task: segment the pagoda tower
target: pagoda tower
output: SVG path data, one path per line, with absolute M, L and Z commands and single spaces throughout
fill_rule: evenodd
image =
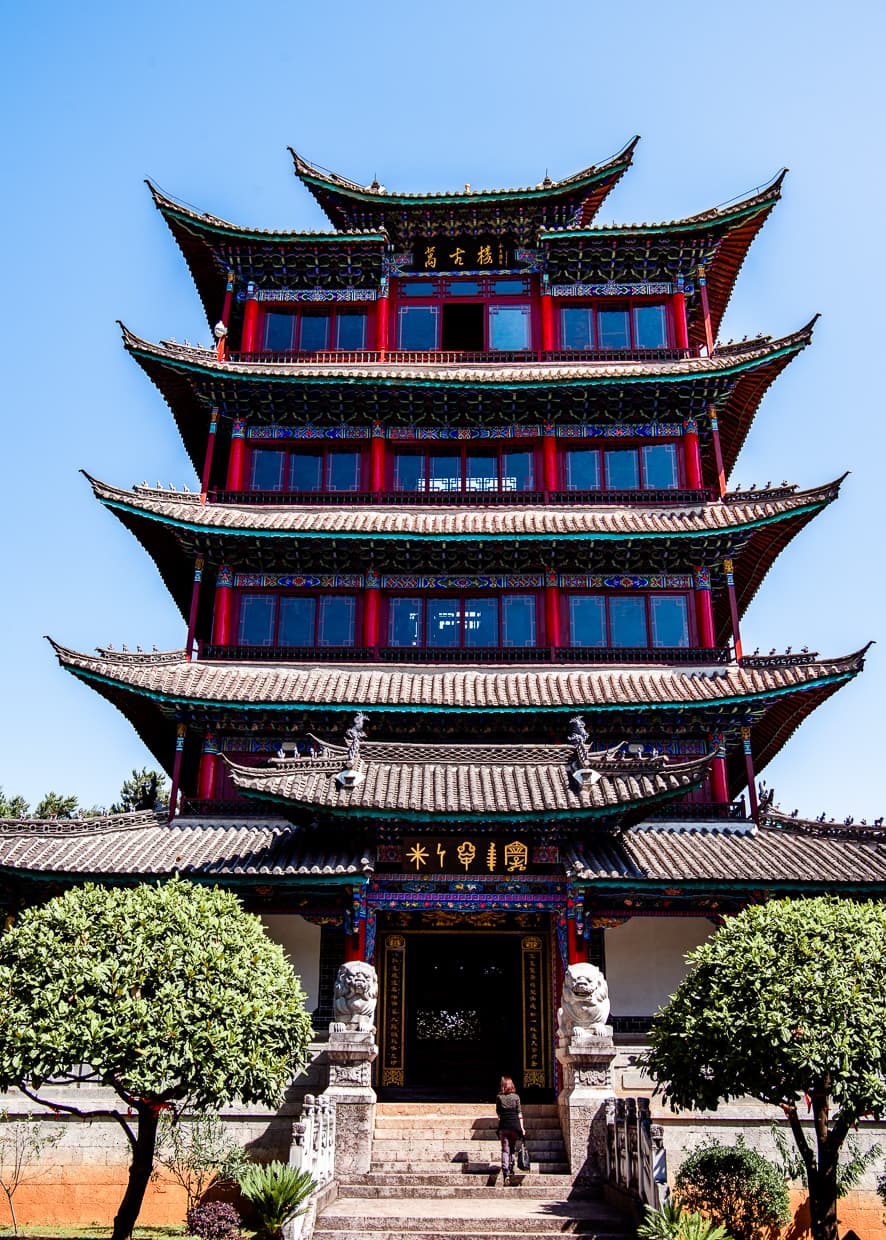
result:
M 639 1037 L 681 976 L 684 956 L 727 912 L 774 893 L 886 882 L 841 841 L 777 820 L 758 799 L 757 776 L 808 714 L 861 670 L 864 655 L 748 654 L 740 620 L 779 552 L 838 495 L 841 479 L 813 488 L 728 489 L 734 463 L 769 385 L 810 342 L 814 321 L 784 336 L 718 345 L 719 327 L 747 250 L 781 195 L 782 177 L 744 201 L 666 224 L 602 227 L 593 220 L 632 160 L 635 140 L 609 162 L 524 189 L 407 194 L 356 184 L 293 155 L 296 177 L 328 214 L 332 232 L 276 232 L 238 227 L 150 190 L 188 265 L 217 341 L 215 348 L 143 340 L 124 327 L 124 346 L 164 396 L 200 482 L 196 491 L 122 487 L 89 478 L 94 492 L 150 554 L 183 617 L 184 647 L 173 652 L 84 654 L 55 645 L 60 663 L 123 711 L 174 783 L 168 823 L 151 814 L 97 829 L 94 845 L 42 844 L 41 860 L 5 862 L 62 883 L 88 872 L 115 881 L 175 871 L 234 886 L 279 929 L 287 917 L 307 926 L 291 953 L 315 984 L 319 1020 L 328 1019 L 331 979 L 343 958 L 373 960 L 380 978 L 378 1087 L 389 1096 L 425 1096 L 432 1088 L 482 1097 L 505 1067 L 531 1099 L 555 1090 L 554 1018 L 565 965 L 588 960 L 607 972 L 617 1038 Z

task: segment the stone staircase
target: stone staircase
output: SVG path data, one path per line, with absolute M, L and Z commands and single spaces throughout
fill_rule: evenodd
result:
M 482 1104 L 382 1103 L 377 1106 L 371 1171 L 338 1183 L 338 1198 L 316 1218 L 314 1240 L 496 1240 L 519 1235 L 526 1240 L 548 1240 L 552 1234 L 575 1234 L 607 1240 L 625 1240 L 632 1233 L 619 1214 L 591 1195 L 576 1193 L 569 1171 L 555 1104 L 523 1107 L 532 1171 L 518 1174 L 516 1186 L 503 1187 L 494 1107 Z

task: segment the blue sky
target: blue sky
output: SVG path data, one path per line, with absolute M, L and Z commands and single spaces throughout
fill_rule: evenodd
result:
M 614 5 L 455 0 L 442 7 L 402 2 L 307 4 L 296 2 L 122 5 L 34 1 L 5 7 L 2 104 L 6 192 L 0 201 L 3 219 L 5 460 L 0 551 L 4 587 L 0 785 L 35 801 L 48 788 L 76 792 L 84 804 L 109 802 L 130 768 L 151 759 L 116 709 L 58 668 L 43 633 L 81 650 L 108 643 L 178 648 L 185 628 L 152 563 L 122 526 L 95 502 L 79 468 L 122 486 L 144 479 L 194 487 L 195 479 L 164 401 L 120 347 L 117 318 L 148 338 L 210 339 L 183 261 L 142 184 L 145 175 L 187 202 L 244 225 L 286 228 L 324 227 L 320 211 L 293 178 L 286 145 L 365 184 L 375 175 L 392 190 L 531 184 L 608 158 L 635 133 L 643 135 L 633 168 L 604 206 L 601 222 L 668 220 L 741 196 L 789 165 L 784 198 L 751 251 L 724 323 L 723 338 L 790 331 L 822 311 L 814 341 L 768 393 L 732 481 L 792 480 L 808 487 L 852 470 L 841 499 L 806 529 L 777 562 L 743 624 L 746 649 L 808 645 L 828 656 L 848 652 L 883 634 L 882 508 L 884 441 L 881 385 L 884 101 L 881 62 L 886 9 L 874 0 L 832 4 L 796 0 Z M 886 649 L 874 646 L 864 675 L 816 712 L 764 774 L 787 809 L 871 818 L 886 809 L 878 755 Z

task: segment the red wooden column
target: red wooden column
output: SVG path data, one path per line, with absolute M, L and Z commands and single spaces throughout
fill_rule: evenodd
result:
M 705 268 L 701 265 L 697 270 L 701 304 L 705 330 L 705 337 L 708 356 L 712 356 L 714 345 L 710 308 L 706 280 Z
M 549 352 L 555 350 L 554 309 L 553 301 L 542 285 L 540 301 L 541 331 L 541 346 L 542 352 Z
M 229 565 L 222 565 L 219 569 L 216 585 L 213 622 L 213 636 L 212 640 L 214 645 L 226 645 L 231 644 L 233 591 L 233 575 Z
M 206 504 L 212 463 L 218 427 L 218 408 L 214 406 L 211 412 L 207 444 L 201 480 L 201 492 L 200 496 L 201 504 Z
M 721 497 L 726 494 L 727 489 L 724 464 L 722 452 L 716 406 L 711 405 L 708 409 L 717 474 L 719 493 Z
M 218 748 L 216 734 L 210 732 L 205 735 L 199 768 L 197 795 L 198 800 L 214 800 L 216 785 L 216 776 L 218 757 Z
M 345 938 L 345 962 L 365 960 L 366 944 L 366 919 L 367 915 L 366 898 L 366 887 L 362 891 L 352 894 L 350 907 L 346 908 L 344 917 L 346 933 Z
M 740 633 L 740 624 L 734 578 L 734 564 L 732 559 L 725 559 L 723 563 L 723 569 L 726 579 L 730 610 L 735 658 L 739 661 L 742 657 L 742 643 Z
M 695 572 L 695 595 L 696 613 L 699 641 L 701 648 L 712 649 L 716 646 L 713 612 L 710 570 L 704 567 L 698 567 Z
M 197 618 L 204 563 L 203 557 L 195 557 L 194 575 L 188 621 L 185 648 L 187 661 L 192 661 L 193 648 Z
M 567 905 L 567 964 L 585 963 L 587 959 L 587 949 L 583 938 L 580 933 L 580 921 L 582 913 L 583 901 L 580 895 L 569 894 Z
M 683 441 L 686 484 L 687 488 L 697 490 L 703 488 L 703 479 L 697 419 L 691 418 L 683 421 Z
M 372 436 L 370 442 L 369 481 L 369 490 L 375 495 L 381 494 L 385 487 L 385 452 L 386 444 L 383 425 L 375 423 L 372 428 Z
M 255 286 L 251 281 L 247 287 L 241 341 L 241 352 L 247 354 L 255 352 L 256 348 L 258 313 L 258 305 Z
M 379 644 L 380 597 L 380 578 L 372 569 L 366 572 L 363 594 L 363 646 L 376 652 Z
M 713 746 L 716 746 L 717 752 L 711 764 L 711 783 L 713 800 L 720 804 L 728 804 L 730 799 L 726 772 L 725 749 L 724 737 L 722 733 L 715 733 L 710 735 L 709 740 Z
M 389 298 L 386 287 L 376 302 L 375 329 L 375 347 L 381 361 L 385 361 L 388 347 L 388 330 Z
M 561 636 L 561 624 L 560 591 L 557 573 L 547 572 L 545 576 L 545 606 L 546 644 L 554 650 L 562 645 Z
M 553 425 L 545 425 L 542 442 L 543 489 L 546 497 L 559 489 L 557 449 L 557 444 Z
M 226 490 L 232 492 L 239 492 L 244 490 L 244 481 L 246 454 L 245 425 L 243 421 L 237 419 L 233 424 L 226 482 Z
M 684 280 L 682 276 L 677 276 L 676 291 L 672 294 L 671 301 L 674 326 L 674 336 L 676 348 L 688 352 L 689 344 L 684 285 Z
M 741 732 L 745 762 L 751 817 L 755 823 L 759 821 L 759 809 L 757 797 L 756 781 L 751 743 L 751 728 L 743 725 Z
M 175 815 L 177 807 L 185 737 L 187 729 L 185 723 L 178 723 L 176 730 L 176 744 L 172 775 L 168 817 L 170 822 Z
M 228 271 L 225 296 L 221 318 L 213 330 L 217 340 L 217 358 L 223 361 L 227 354 L 227 344 L 235 279 L 233 271 Z

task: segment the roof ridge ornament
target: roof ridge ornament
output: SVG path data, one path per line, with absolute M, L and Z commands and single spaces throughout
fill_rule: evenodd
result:
M 567 740 L 573 748 L 573 755 L 568 765 L 569 777 L 576 788 L 580 790 L 587 786 L 593 786 L 601 780 L 602 774 L 591 766 L 592 755 L 588 747 L 589 736 L 582 716 L 576 716 L 570 722 L 572 726 Z
M 367 735 L 364 725 L 366 721 L 366 715 L 362 712 L 357 712 L 350 727 L 345 731 L 344 738 L 347 743 L 346 760 L 346 765 L 336 776 L 336 781 L 342 788 L 352 788 L 358 786 L 365 778 L 364 764 L 361 757 L 361 746 Z

